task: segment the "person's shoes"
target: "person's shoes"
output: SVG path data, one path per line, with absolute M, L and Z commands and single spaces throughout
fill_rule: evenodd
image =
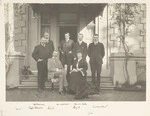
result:
M 78 99 L 80 98 L 75 96 L 74 99 Z
M 68 94 L 75 94 L 75 92 L 74 92 L 70 90 L 69 89 Z
M 65 94 L 66 93 L 70 92 L 68 91 L 70 90 L 66 87 L 64 87 Z
M 94 90 L 93 94 L 99 94 L 99 91 L 98 90 Z
M 64 94 L 61 90 L 59 93 L 60 95 L 64 95 Z

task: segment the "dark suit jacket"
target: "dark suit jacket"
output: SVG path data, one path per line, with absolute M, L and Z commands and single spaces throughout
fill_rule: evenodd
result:
M 49 57 L 50 59 L 52 56 L 52 54 L 54 50 L 54 45 L 52 41 L 50 39 L 49 41 L 46 45 L 45 47 L 40 44 L 36 46 L 35 46 L 34 50 L 32 54 L 33 59 L 36 61 L 38 61 L 38 59 L 43 59 L 46 63 Z
M 63 65 L 66 63 L 69 65 L 72 65 L 73 61 L 73 55 L 74 41 L 70 39 L 67 43 L 65 40 L 62 40 L 58 48 L 60 52 L 61 61 Z M 64 54 L 61 53 L 63 50 Z M 70 50 L 72 53 L 69 53 Z
M 105 54 L 104 45 L 101 43 L 99 41 L 97 45 L 94 44 L 94 42 L 90 44 L 89 43 L 88 51 L 88 55 L 90 58 L 90 60 L 91 62 L 95 60 L 97 61 L 97 63 L 101 64 L 104 62 L 102 60 Z
M 82 72 L 83 72 L 85 76 L 86 74 L 86 72 L 88 68 L 87 62 L 84 60 L 83 59 L 79 61 L 79 64 L 77 58 L 76 61 L 75 59 L 72 67 L 73 68 L 77 69 L 77 62 L 78 64 L 78 68 L 82 68 Z
M 73 49 L 74 59 L 76 57 L 77 59 L 77 54 L 76 56 L 77 52 L 77 51 L 81 51 L 82 53 L 82 57 L 85 61 L 86 60 L 87 52 L 87 44 L 84 42 L 82 42 L 80 46 L 79 42 L 77 42 L 76 44 L 75 42 L 74 51 Z
M 47 62 L 48 57 L 49 59 L 50 53 L 49 49 L 45 46 L 45 47 L 41 45 L 37 45 L 37 47 L 36 45 L 32 54 L 33 59 L 36 61 L 38 61 L 38 59 L 43 59 L 45 63 L 46 62 Z
M 48 40 L 50 41 L 46 44 L 46 46 L 49 51 L 49 58 L 51 58 L 54 50 L 54 45 L 52 40 Z

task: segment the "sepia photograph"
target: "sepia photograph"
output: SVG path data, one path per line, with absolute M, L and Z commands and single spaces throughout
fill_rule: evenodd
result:
M 25 102 L 32 101 L 30 102 L 38 101 L 36 102 L 45 101 L 47 102 L 56 101 L 60 102 L 65 101 L 113 101 L 111 102 L 120 101 L 146 101 L 146 79 L 147 81 L 146 72 L 146 18 L 146 3 L 4 3 L 5 45 L 5 70 L 6 102 Z

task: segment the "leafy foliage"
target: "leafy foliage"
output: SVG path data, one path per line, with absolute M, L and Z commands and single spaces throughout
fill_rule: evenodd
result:
M 135 3 L 117 3 L 115 4 L 111 4 L 110 7 L 111 7 L 113 11 L 111 19 L 112 20 L 114 25 L 117 27 L 119 32 L 117 36 L 120 40 L 120 41 L 123 45 L 125 53 L 128 53 L 129 51 L 129 49 L 125 40 L 126 36 L 131 32 L 130 29 L 131 26 L 136 24 L 136 18 L 139 14 L 138 8 L 139 4 Z
M 119 47 L 120 48 L 118 49 L 123 48 L 123 49 L 125 53 L 126 58 L 124 64 L 124 73 L 127 85 L 129 85 L 129 75 L 127 67 L 128 63 L 129 49 L 129 48 L 126 41 L 125 40 L 128 35 L 131 31 L 130 28 L 131 26 L 136 24 L 136 19 L 139 14 L 138 7 L 139 9 L 140 4 L 134 3 L 117 3 L 115 4 L 111 4 L 110 6 L 112 9 L 112 15 L 111 19 L 113 23 L 118 30 L 117 38 L 118 38 L 120 43 Z

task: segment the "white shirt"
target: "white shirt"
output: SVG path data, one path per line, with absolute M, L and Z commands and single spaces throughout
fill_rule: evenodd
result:
M 78 41 L 79 43 L 80 46 L 82 43 L 82 41 Z
M 76 65 L 77 69 L 78 68 L 79 63 L 82 58 L 78 59 L 78 61 Z

